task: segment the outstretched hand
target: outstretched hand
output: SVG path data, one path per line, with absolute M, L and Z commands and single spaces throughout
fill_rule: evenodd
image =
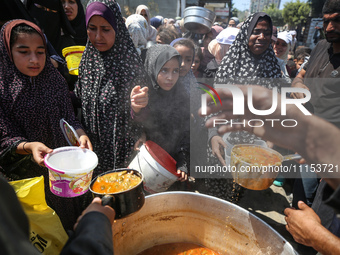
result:
M 283 213 L 286 215 L 285 220 L 287 223 L 286 228 L 288 232 L 292 235 L 295 241 L 304 245 L 309 246 L 313 246 L 314 235 L 318 233 L 318 228 L 322 227 L 320 217 L 314 212 L 315 211 L 303 202 L 299 200 L 298 205 L 299 209 L 291 208 L 286 208 Z
M 49 148 L 44 144 L 39 142 L 30 142 L 26 144 L 25 147 L 32 152 L 33 157 L 37 164 L 42 165 L 40 166 L 45 166 L 44 162 L 44 158 L 46 154 L 54 152 L 53 151 L 53 150 Z
M 145 87 L 141 88 L 141 86 L 136 86 L 132 89 L 130 97 L 131 99 L 131 106 L 133 110 L 135 113 L 139 113 L 140 110 L 148 105 L 148 87 Z
M 217 157 L 223 166 L 227 165 L 226 164 L 224 157 L 224 150 L 227 146 L 225 142 L 223 140 L 221 136 L 213 136 L 211 140 L 211 144 L 212 152 L 213 156 Z

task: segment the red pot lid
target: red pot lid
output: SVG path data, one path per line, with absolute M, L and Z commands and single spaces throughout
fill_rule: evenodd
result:
M 181 176 L 177 173 L 176 163 L 177 164 L 176 160 L 171 157 L 169 153 L 162 148 L 157 144 L 154 142 L 150 140 L 149 140 L 144 143 L 144 144 L 146 148 L 152 157 L 163 167 L 173 174 L 177 176 Z

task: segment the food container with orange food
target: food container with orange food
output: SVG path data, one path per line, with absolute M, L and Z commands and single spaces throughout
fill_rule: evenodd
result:
M 101 197 L 104 205 L 109 205 L 115 210 L 116 214 L 116 219 L 124 218 L 140 210 L 144 204 L 145 198 L 143 187 L 143 174 L 136 170 L 132 169 L 128 169 L 122 168 L 108 171 L 99 175 L 93 179 L 90 185 L 90 190 L 95 197 Z
M 275 150 L 265 147 L 259 145 L 251 144 L 239 144 L 234 146 L 231 151 L 231 155 L 230 170 L 234 179 L 236 183 L 246 188 L 254 190 L 263 190 L 269 188 L 272 184 L 281 170 L 281 166 L 283 161 L 290 160 L 301 159 L 301 156 L 297 154 L 283 156 Z

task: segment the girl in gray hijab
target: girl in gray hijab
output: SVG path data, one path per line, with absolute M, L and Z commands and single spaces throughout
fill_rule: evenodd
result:
M 189 145 L 190 141 L 189 132 L 190 125 L 189 120 L 189 99 L 188 95 L 178 83 L 181 59 L 180 55 L 174 48 L 169 45 L 158 44 L 151 47 L 147 50 L 145 65 L 145 69 L 150 78 L 149 87 L 149 100 L 147 108 L 145 110 L 149 113 L 141 118 L 141 114 L 133 114 L 134 120 L 142 122 L 147 140 L 151 140 L 160 146 L 170 154 L 177 162 L 177 173 L 181 174 L 180 180 L 185 180 L 189 161 Z M 132 110 L 134 108 L 132 103 Z

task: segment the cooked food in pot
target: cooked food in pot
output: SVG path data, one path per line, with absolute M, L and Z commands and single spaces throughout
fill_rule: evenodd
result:
M 133 171 L 121 171 L 119 172 L 113 172 L 100 176 L 99 175 L 94 183 L 93 182 L 92 190 L 97 193 L 104 194 L 109 194 L 122 192 L 130 189 L 136 186 L 142 181 L 140 177 L 136 175 Z
M 158 254 L 167 255 L 219 255 L 219 254 L 209 249 L 195 244 L 189 243 L 171 243 L 167 244 L 164 244 L 155 246 L 148 249 L 138 254 L 139 255 L 160 255 Z
M 281 165 L 281 160 L 279 156 L 272 152 L 263 148 L 258 147 L 254 146 L 241 146 L 233 148 L 232 153 L 237 157 L 238 161 L 243 161 L 248 163 L 252 165 L 266 166 Z

